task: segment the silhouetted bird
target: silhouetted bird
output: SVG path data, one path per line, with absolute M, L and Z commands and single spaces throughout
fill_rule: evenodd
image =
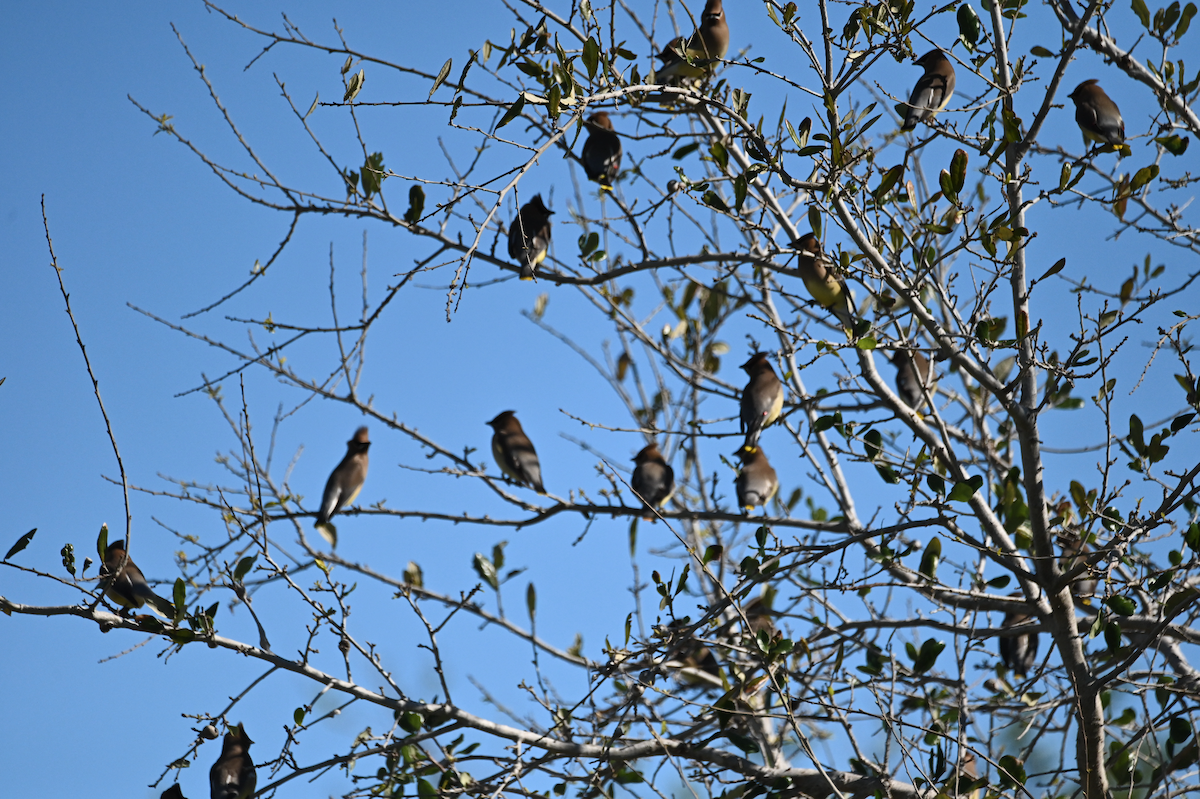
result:
M 332 517 L 354 501 L 363 486 L 368 470 L 369 461 L 368 452 L 370 445 L 367 427 L 363 426 L 357 429 L 353 437 L 347 443 L 347 453 L 335 468 L 328 479 L 323 494 L 321 505 L 316 518 L 316 526 L 327 525 Z
M 492 451 L 497 464 L 505 474 L 519 484 L 532 488 L 540 494 L 546 493 L 542 481 L 539 460 L 531 441 L 524 432 L 520 422 L 516 419 L 514 411 L 509 410 L 501 413 L 487 423 L 493 428 Z
M 608 113 L 601 111 L 594 114 L 584 123 L 590 133 L 582 149 L 581 160 L 589 180 L 599 183 L 604 188 L 611 189 L 619 173 L 622 156 L 622 147 L 619 136 L 614 132 Z
M 249 748 L 253 742 L 246 733 L 243 726 L 239 724 L 228 731 L 224 739 L 221 754 L 210 771 L 211 799 L 248 799 L 255 791 L 257 778 L 254 764 L 249 754 Z
M 550 217 L 554 212 L 546 208 L 540 194 L 536 194 L 531 200 L 521 207 L 509 230 L 508 245 L 509 256 L 515 259 L 520 266 L 520 280 L 533 280 L 535 267 L 543 261 L 547 254 L 551 236 L 551 228 Z
M 935 115 L 946 107 L 951 98 L 955 88 L 956 79 L 953 65 L 942 50 L 935 48 L 918 59 L 915 64 L 924 68 L 925 72 L 918 80 L 910 97 L 901 130 L 913 130 L 920 121 L 931 121 Z
M 126 557 L 125 541 L 121 540 L 108 545 L 105 555 L 105 561 L 100 570 L 105 595 L 116 604 L 126 610 L 138 609 L 149 603 L 153 609 L 170 620 L 175 617 L 175 609 L 172 603 L 158 595 L 152 590 L 143 574 L 130 557 Z
M 1124 144 L 1125 140 L 1124 124 L 1118 107 L 1098 84 L 1095 78 L 1080 83 L 1069 96 L 1074 101 L 1076 108 L 1075 118 L 1083 136 L 1085 145 L 1089 142 L 1118 146 Z
M 674 492 L 674 476 L 672 467 L 665 460 L 656 444 L 651 443 L 638 452 L 633 460 L 636 464 L 631 481 L 632 490 L 643 500 L 647 513 L 642 518 L 647 521 L 657 521 L 653 511 L 661 507 Z

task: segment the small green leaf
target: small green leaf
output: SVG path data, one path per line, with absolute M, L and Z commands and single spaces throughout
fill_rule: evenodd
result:
M 931 580 L 936 579 L 936 571 L 941 557 L 942 547 L 940 537 L 934 536 L 926 547 L 921 559 L 920 566 L 920 573 Z
M 107 553 L 108 543 L 108 529 L 107 524 L 102 524 L 97 541 L 97 551 L 99 555 L 100 562 L 105 562 Z
M 34 528 L 20 537 L 8 551 L 3 560 L 9 560 L 15 555 L 25 549 L 32 540 L 38 528 Z
M 1178 135 L 1170 135 L 1170 136 L 1154 138 L 1154 141 L 1162 146 L 1171 154 L 1175 156 L 1182 156 L 1186 151 L 1191 140 L 1187 137 L 1182 137 Z
M 343 102 L 351 102 L 360 92 L 365 82 L 365 71 L 360 68 L 359 72 L 352 76 L 349 81 L 344 95 Z
M 473 567 L 482 580 L 486 583 L 494 590 L 498 590 L 499 586 L 495 565 L 479 552 L 473 555 Z
M 1038 282 L 1056 274 L 1064 268 L 1066 264 L 1066 257 L 1061 258 L 1045 272 L 1042 276 L 1038 278 Z
M 234 576 L 234 581 L 238 583 L 243 582 L 245 577 L 252 569 L 256 561 L 257 555 L 242 558 L 235 569 Z
M 1131 7 L 1134 12 L 1144 27 L 1149 29 L 1150 25 L 1150 21 L 1149 12 L 1144 0 L 1132 0 Z
M 1116 613 L 1122 616 L 1129 616 L 1136 613 L 1137 607 L 1135 601 L 1127 597 L 1119 595 L 1114 595 L 1105 599 L 1105 604 Z
M 531 581 L 527 586 L 526 601 L 527 610 L 531 620 L 535 618 L 536 612 L 537 600 L 535 584 Z
M 1130 183 L 1130 191 L 1136 191 L 1145 186 L 1158 176 L 1160 169 L 1157 164 L 1152 164 L 1139 170 L 1135 174 Z
M 1034 45 L 1031 49 L 1031 54 L 1038 57 L 1048 58 L 1053 57 L 1053 53 L 1049 50 L 1043 47 Z
M 706 564 L 719 559 L 723 553 L 723 546 L 718 544 L 707 545 L 702 561 L 705 565 Z
M 424 720 L 420 713 L 414 712 L 406 712 L 401 714 L 398 720 L 399 725 L 406 733 L 415 734 L 421 730 Z
M 967 501 L 983 486 L 983 478 L 978 475 L 973 475 L 968 480 L 956 483 L 951 490 L 948 499 L 952 501 Z
M 445 81 L 452 67 L 452 58 L 449 58 L 444 64 L 436 77 L 427 99 L 432 99 L 432 97 L 437 90 Z
M 958 7 L 957 16 L 960 38 L 969 51 L 974 51 L 976 43 L 978 42 L 982 27 L 979 17 L 969 4 L 965 3 Z
M 294 722 L 297 726 L 302 725 L 306 714 L 304 707 L 296 707 L 293 713 L 293 718 Z
M 507 110 L 496 127 L 497 130 L 505 126 L 518 117 L 522 113 L 525 103 L 524 95 L 520 95 L 517 99 Z

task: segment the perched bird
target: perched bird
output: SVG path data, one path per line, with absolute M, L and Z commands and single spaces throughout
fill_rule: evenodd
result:
M 768 360 L 766 353 L 756 352 L 741 368 L 750 376 L 750 380 L 742 393 L 740 407 L 741 430 L 745 435 L 745 446 L 755 448 L 762 430 L 774 422 L 779 416 L 782 408 L 784 396 L 783 386 Z
M 1075 119 L 1082 133 L 1085 146 L 1089 142 L 1119 146 L 1123 145 L 1125 140 L 1124 124 L 1118 107 L 1098 84 L 1095 78 L 1080 83 L 1069 96 L 1074 101 L 1076 108 Z
M 979 780 L 977 760 L 973 752 L 968 750 L 961 753 L 959 766 L 952 778 L 953 785 L 946 795 L 968 799 L 979 799 L 981 789 L 970 787 Z
M 689 618 L 685 617 L 673 620 L 665 629 L 665 636 L 668 652 L 674 653 L 671 659 L 683 666 L 684 670 L 676 675 L 685 684 L 703 687 L 720 687 L 720 666 L 711 648 L 693 635 L 687 634 L 687 628 L 692 625 Z
M 674 477 L 673 468 L 667 463 L 656 444 L 651 443 L 638 452 L 633 460 L 636 464 L 631 481 L 632 490 L 643 500 L 646 511 L 643 521 L 656 521 L 654 510 L 660 508 L 674 492 Z
M 1038 635 L 1035 631 L 1016 636 L 1004 636 L 999 638 L 999 649 L 1002 662 L 1015 675 L 1024 678 L 1034 668 L 1038 647 Z M 1034 621 L 1034 617 L 1024 612 L 1011 612 L 1005 615 L 1001 626 L 1005 629 L 1011 629 Z
M 915 411 L 919 411 L 924 404 L 926 390 L 932 396 L 935 387 L 931 382 L 931 365 L 927 357 L 916 350 L 896 349 L 890 359 L 897 370 L 895 381 L 897 395 L 907 406 Z
M 850 326 L 852 319 L 849 291 L 844 281 L 823 253 L 819 242 L 814 233 L 809 232 L 793 242 L 792 246 L 800 251 L 798 260 L 797 271 L 810 295 L 824 308 L 832 312 L 844 326 Z
M 508 252 L 510 257 L 517 260 L 520 266 L 520 280 L 530 280 L 534 279 L 534 268 L 544 260 L 547 254 L 551 236 L 550 217 L 554 212 L 546 208 L 539 193 L 521 207 L 509 230 L 508 237 Z
M 497 464 L 505 474 L 519 484 L 532 488 L 540 494 L 545 494 L 538 457 L 533 446 L 516 417 L 514 411 L 509 410 L 501 413 L 486 424 L 493 428 L 492 451 Z
M 735 481 L 738 503 L 748 514 L 756 506 L 765 506 L 778 489 L 777 475 L 760 447 L 743 446 L 735 454 L 742 462 L 742 468 Z
M 105 555 L 105 561 L 100 570 L 104 592 L 109 599 L 126 610 L 141 608 L 147 603 L 160 614 L 170 619 L 175 618 L 175 609 L 172 603 L 154 593 L 142 572 L 127 554 L 124 540 L 108 545 Z
M 651 77 L 652 82 L 673 83 L 683 79 L 694 79 L 710 74 L 715 61 L 723 57 L 728 50 L 729 40 L 729 31 L 722 5 L 722 0 L 707 0 L 699 27 L 685 43 L 683 38 L 672 42 L 658 57 L 664 63 Z
M 1062 572 L 1068 573 L 1087 560 L 1086 556 L 1092 549 L 1076 528 L 1066 528 L 1056 536 L 1062 551 L 1062 555 L 1059 560 L 1059 566 Z M 1089 606 L 1097 589 L 1097 581 L 1089 576 L 1090 570 L 1085 568 L 1082 572 L 1074 576 L 1071 587 L 1071 593 L 1078 602 Z
M 161 794 L 160 799 L 187 799 L 183 795 L 180 787 L 177 782 Z
M 907 131 L 914 129 L 920 121 L 931 121 L 938 112 L 944 109 L 952 97 L 956 81 L 953 65 L 942 50 L 935 48 L 913 63 L 924 68 L 925 72 L 917 82 L 906 106 L 902 130 Z
M 228 731 L 224 739 L 221 754 L 210 770 L 211 799 L 247 799 L 254 794 L 257 782 L 255 767 L 248 750 L 253 742 L 246 733 L 243 726 L 239 724 Z
M 601 111 L 594 114 L 584 123 L 590 134 L 583 147 L 581 157 L 582 163 L 589 180 L 599 183 L 602 188 L 610 190 L 618 175 L 623 152 L 619 136 L 614 131 L 608 113 Z
M 316 527 L 328 525 L 330 518 L 354 501 L 361 489 L 368 471 L 368 451 L 370 444 L 368 437 L 368 430 L 365 426 L 359 428 L 348 442 L 347 453 L 328 478 L 324 491 L 321 505 L 316 518 Z

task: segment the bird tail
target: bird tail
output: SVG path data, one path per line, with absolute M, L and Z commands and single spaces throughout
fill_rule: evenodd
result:
M 175 607 L 172 603 L 152 592 L 147 599 L 149 604 L 161 615 L 169 619 L 175 619 L 176 615 L 176 611 Z
M 522 263 L 519 275 L 521 281 L 530 281 L 535 279 L 533 265 L 529 263 Z

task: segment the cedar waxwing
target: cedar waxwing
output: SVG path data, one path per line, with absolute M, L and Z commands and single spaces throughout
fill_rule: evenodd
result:
M 154 593 L 143 574 L 133 561 L 126 556 L 125 541 L 111 543 L 106 550 L 105 561 L 100 570 L 105 594 L 111 600 L 124 609 L 134 609 L 142 607 L 149 602 L 154 610 L 169 619 L 175 618 L 175 609 L 172 603 Z
M 534 279 L 534 267 L 542 262 L 547 254 L 551 236 L 550 217 L 554 212 L 546 208 L 540 195 L 539 193 L 521 207 L 509 230 L 508 237 L 508 255 L 517 260 L 520 266 L 520 280 L 530 280 Z
M 792 246 L 800 251 L 797 266 L 797 271 L 810 295 L 824 308 L 831 311 L 843 325 L 849 327 L 852 320 L 849 291 L 844 281 L 823 253 L 819 242 L 814 233 L 810 232 L 795 241 Z
M 581 157 L 582 163 L 589 180 L 599 183 L 602 188 L 611 190 L 620 170 L 620 164 L 622 157 L 622 147 L 619 136 L 614 132 L 608 113 L 601 111 L 594 114 L 584 123 L 590 134 L 583 147 Z
M 665 460 L 656 444 L 651 443 L 638 452 L 633 460 L 636 464 L 631 481 L 632 490 L 642 499 L 646 509 L 645 521 L 657 521 L 653 510 L 660 508 L 669 498 L 674 490 L 674 480 L 673 469 Z
M 177 782 L 161 794 L 160 799 L 187 799 L 183 795 L 180 787 Z
M 757 447 L 743 446 L 735 454 L 744 464 L 735 481 L 738 504 L 748 514 L 756 505 L 765 507 L 778 488 L 778 482 L 776 473 L 769 463 L 762 449 Z
M 348 441 L 347 453 L 328 478 L 324 491 L 321 506 L 317 515 L 316 526 L 327 525 L 331 517 L 353 502 L 362 488 L 368 469 L 368 451 L 370 444 L 368 437 L 368 430 L 365 426 L 357 429 L 352 439 Z
M 1119 146 L 1124 144 L 1125 136 L 1123 119 L 1117 106 L 1098 84 L 1095 78 L 1080 83 L 1069 96 L 1077 106 L 1075 118 L 1082 133 L 1085 146 L 1090 142 Z
M 239 724 L 228 731 L 224 739 L 221 754 L 210 770 L 211 799 L 248 799 L 255 791 L 257 778 L 254 765 L 248 750 L 253 742 L 245 732 L 243 726 Z
M 1038 647 L 1038 634 L 1033 631 L 1017 636 L 1004 636 L 999 638 L 999 649 L 1002 662 L 1016 676 L 1023 678 L 1034 668 Z M 1018 612 L 1011 612 L 1005 615 L 1001 626 L 1005 629 L 1011 629 L 1034 621 L 1034 617 L 1026 613 Z
M 745 434 L 745 446 L 755 447 L 762 430 L 774 422 L 779 416 L 783 405 L 784 393 L 782 385 L 771 365 L 765 352 L 757 352 L 741 367 L 750 376 L 750 380 L 742 393 L 740 408 L 741 431 Z
M 969 790 L 971 785 L 979 779 L 977 760 L 973 752 L 966 751 L 961 754 L 959 767 L 956 774 L 952 777 L 953 785 L 947 795 L 967 799 L 977 799 L 980 795 L 980 788 Z
M 891 360 L 897 371 L 895 382 L 897 395 L 908 407 L 918 412 L 925 403 L 925 391 L 932 397 L 936 386 L 931 381 L 931 365 L 927 357 L 915 350 L 897 349 L 893 354 Z
M 723 57 L 727 51 L 729 43 L 729 31 L 722 5 L 722 0 L 707 0 L 699 28 L 687 41 L 685 46 L 682 38 L 671 43 L 658 57 L 664 63 L 650 78 L 657 83 L 673 83 L 680 79 L 698 78 L 711 73 L 714 61 Z
M 952 96 L 956 81 L 953 65 L 942 50 L 935 48 L 913 63 L 924 68 L 925 72 L 918 80 L 907 105 L 901 130 L 908 131 L 914 129 L 919 122 L 932 120 L 937 113 L 945 108 Z
M 1077 564 L 1086 562 L 1086 556 L 1091 548 L 1083 539 L 1076 529 L 1067 528 L 1058 534 L 1057 539 L 1062 551 L 1062 555 L 1059 561 L 1059 567 L 1065 574 L 1075 568 Z M 1075 576 L 1071 586 L 1071 593 L 1080 604 L 1090 605 L 1097 588 L 1097 580 L 1089 578 L 1090 568 Z
M 512 410 L 502 412 L 487 424 L 495 430 L 492 441 L 492 451 L 497 464 L 505 474 L 519 484 L 532 488 L 540 494 L 546 494 L 542 481 L 539 461 L 534 448 Z

